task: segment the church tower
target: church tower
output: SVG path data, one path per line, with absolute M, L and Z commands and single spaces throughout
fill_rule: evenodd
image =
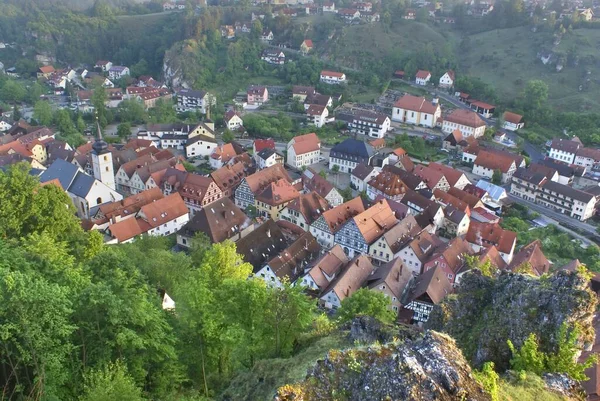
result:
M 97 125 L 98 135 L 92 147 L 92 164 L 94 177 L 115 191 L 115 179 L 113 165 L 112 154 L 108 148 L 108 144 L 102 139 L 102 135 L 99 123 Z

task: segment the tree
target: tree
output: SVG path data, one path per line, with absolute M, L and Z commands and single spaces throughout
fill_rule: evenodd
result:
M 499 169 L 495 169 L 497 170 L 494 170 L 492 178 L 492 183 L 498 185 L 500 185 L 502 182 L 502 171 Z
M 507 340 L 508 346 L 512 354 L 512 358 L 510 361 L 511 369 L 518 371 L 532 372 L 540 376 L 544 373 L 545 355 L 538 349 L 539 347 L 538 341 L 536 335 L 532 333 L 527 338 L 519 350 L 517 351 L 511 341 Z
M 109 123 L 107 114 L 106 103 L 108 99 L 104 86 L 102 84 L 98 85 L 95 85 L 91 99 L 91 102 L 94 108 L 96 116 L 102 128 L 104 127 Z
M 140 124 L 146 122 L 148 118 L 148 116 L 143 104 L 135 99 L 127 99 L 119 104 L 118 113 L 119 118 L 123 122 L 127 122 L 136 124 Z
M 154 123 L 172 123 L 177 121 L 177 116 L 175 110 L 171 101 L 166 101 L 160 98 L 156 103 L 154 107 L 149 110 L 149 116 L 150 120 Z
M 22 115 L 18 106 L 18 105 L 15 104 L 13 109 L 13 113 L 12 117 L 13 121 L 17 122 L 18 121 L 21 119 Z
M 327 174 L 326 170 L 322 170 L 319 172 L 319 176 L 323 178 L 323 179 L 327 179 Z
M 32 86 L 29 88 L 28 93 L 28 97 L 29 103 L 34 104 L 35 104 L 39 101 L 41 96 L 44 94 L 44 90 L 42 86 L 38 82 L 34 82 Z
M 394 322 L 395 314 L 390 308 L 390 299 L 384 294 L 380 292 L 370 290 L 362 287 L 349 297 L 345 298 L 342 302 L 338 314 L 339 319 L 343 322 L 351 320 L 355 317 L 361 315 L 371 316 L 383 322 L 388 323 Z
M 24 87 L 16 81 L 12 80 L 8 80 L 0 90 L 0 99 L 5 102 L 13 104 L 19 102 L 23 101 L 26 95 L 26 91 Z
M 128 375 L 126 367 L 122 361 L 119 360 L 115 363 L 108 363 L 103 369 L 93 370 L 85 375 L 84 395 L 79 399 L 82 401 L 110 401 L 118 399 L 125 401 L 143 401 L 144 399 L 141 394 L 141 390 L 138 388 L 132 378 Z
M 52 113 L 52 109 L 50 105 L 47 101 L 42 100 L 38 100 L 34 106 L 33 116 L 37 122 L 41 125 L 45 126 L 49 126 L 52 122 L 53 118 Z
M 130 123 L 126 122 L 118 125 L 117 130 L 117 136 L 122 140 L 127 140 L 131 135 L 131 127 Z
M 491 396 L 491 401 L 499 401 L 499 375 L 494 371 L 494 362 L 485 362 L 481 370 L 482 371 L 473 370 L 474 377 L 484 388 Z
M 331 171 L 335 174 L 339 173 L 340 169 L 339 165 L 336 164 L 335 163 L 331 169 Z
M 231 143 L 235 138 L 232 132 L 228 129 L 226 129 L 223 134 L 223 138 L 222 138 L 225 143 Z

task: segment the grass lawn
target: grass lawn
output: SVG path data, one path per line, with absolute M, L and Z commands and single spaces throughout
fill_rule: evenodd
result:
M 584 83 L 585 67 L 591 71 L 591 77 L 596 76 L 600 69 L 596 64 L 573 66 L 566 66 L 561 72 L 557 72 L 554 65 L 544 66 L 536 55 L 542 49 L 552 49 L 552 35 L 546 32 L 533 33 L 526 26 L 485 32 L 470 36 L 460 59 L 462 69 L 494 86 L 501 99 L 509 101 L 513 99 L 521 92 L 527 81 L 534 79 L 541 79 L 549 85 L 549 97 L 551 104 L 556 107 L 573 111 L 589 110 L 600 107 L 600 92 L 592 80 L 584 91 L 579 91 L 579 86 Z M 555 48 L 553 52 L 566 54 L 567 50 L 575 48 L 580 58 L 598 54 L 597 46 L 600 41 L 600 32 L 596 30 L 580 29 L 565 35 L 561 43 Z

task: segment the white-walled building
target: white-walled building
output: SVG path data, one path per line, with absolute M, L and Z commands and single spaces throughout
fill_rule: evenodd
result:
M 579 139 L 575 137 L 573 140 L 558 139 L 554 139 L 551 144 L 549 154 L 548 156 L 551 158 L 567 164 L 572 164 L 575 162 L 575 158 L 579 150 L 583 148 L 583 146 Z
M 442 125 L 442 131 L 448 134 L 452 133 L 456 129 L 460 130 L 464 138 L 472 136 L 476 138 L 483 136 L 485 133 L 486 125 L 476 112 L 463 109 L 457 109 L 444 118 Z
M 306 112 L 308 124 L 312 124 L 318 128 L 322 127 L 329 122 L 329 112 L 326 106 L 314 104 L 310 104 Z
M 212 137 L 205 135 L 196 135 L 188 140 L 185 147 L 186 153 L 186 158 L 199 157 L 206 157 L 211 156 L 218 145 L 217 141 Z
M 415 76 L 415 83 L 418 85 L 422 85 L 424 86 L 428 84 L 431 78 L 431 74 L 429 71 L 423 70 L 418 70 Z
M 392 112 L 392 120 L 398 122 L 414 125 L 424 126 L 430 128 L 435 127 L 439 118 L 441 117 L 441 108 L 437 102 L 427 101 L 425 98 L 411 95 L 405 95 L 395 103 Z
M 346 76 L 344 73 L 332 71 L 324 70 L 320 72 L 320 81 L 324 83 L 331 84 L 336 84 L 345 83 L 346 81 Z
M 450 70 L 449 70 L 442 75 L 439 80 L 439 85 L 437 85 L 441 88 L 453 88 L 455 79 L 455 75 L 454 71 Z
M 315 133 L 306 134 L 294 137 L 287 145 L 287 164 L 298 169 L 303 166 L 307 166 L 318 163 L 321 150 L 321 144 L 320 140 Z

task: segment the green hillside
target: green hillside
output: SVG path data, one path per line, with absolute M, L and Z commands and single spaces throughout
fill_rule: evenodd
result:
M 520 27 L 490 31 L 473 35 L 463 41 L 457 50 L 462 70 L 480 78 L 494 86 L 501 99 L 511 100 L 521 91 L 527 81 L 533 79 L 543 79 L 549 86 L 549 95 L 551 103 L 558 108 L 576 111 L 582 111 L 600 107 L 600 94 L 596 82 L 586 80 L 586 69 L 591 72 L 590 77 L 594 77 L 600 70 L 594 61 L 598 53 L 597 47 L 600 42 L 600 30 L 580 29 L 564 35 L 560 44 L 553 48 L 553 37 L 548 33 L 543 32 L 533 33 L 529 28 Z M 557 73 L 555 61 L 545 65 L 536 57 L 541 50 L 552 51 L 557 59 L 565 57 L 565 67 Z M 569 62 L 567 55 L 570 50 L 580 58 L 577 64 Z

